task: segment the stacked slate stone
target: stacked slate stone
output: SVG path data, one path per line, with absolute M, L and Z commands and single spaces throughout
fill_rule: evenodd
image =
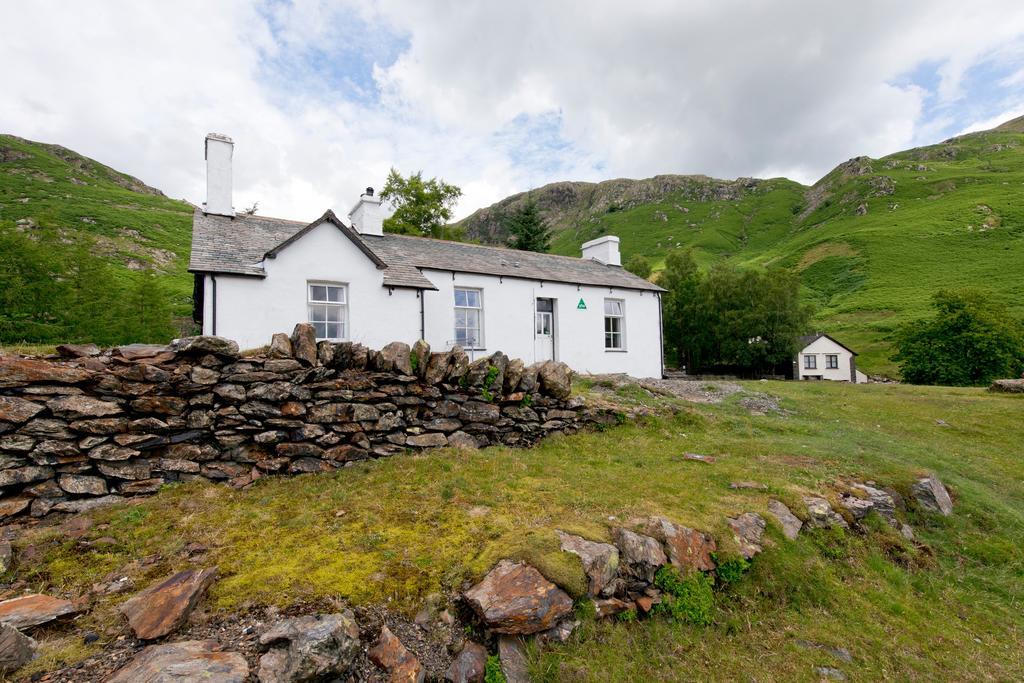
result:
M 264 475 L 330 471 L 356 460 L 386 456 L 410 449 L 444 446 L 475 448 L 494 443 L 526 446 L 552 431 L 574 431 L 590 421 L 611 422 L 612 416 L 583 409 L 580 401 L 570 399 L 571 370 L 562 363 L 550 362 L 528 366 L 499 352 L 472 362 L 461 348 L 434 354 L 423 340 L 410 347 L 397 341 L 376 352 L 356 343 L 316 342 L 311 325 L 299 324 L 291 336 L 277 333 L 263 354 L 241 357 L 234 341 L 204 336 L 176 340 L 168 346 L 130 345 L 103 352 L 93 345 L 68 345 L 58 348 L 63 358 L 0 357 L 0 520 L 27 510 L 38 517 L 52 511 L 78 512 L 131 495 L 151 493 L 167 482 L 206 478 L 243 486 Z

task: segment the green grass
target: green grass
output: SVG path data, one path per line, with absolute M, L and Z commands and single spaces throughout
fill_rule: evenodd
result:
M 858 366 L 870 373 L 896 375 L 889 338 L 894 325 L 926 315 L 931 295 L 940 288 L 975 287 L 988 290 L 1024 316 L 1024 208 L 1019 199 L 1024 188 L 1024 136 L 1018 131 L 992 131 L 967 135 L 948 143 L 904 151 L 883 158 L 867 160 L 863 175 L 851 171 L 862 162 L 841 165 L 810 188 L 785 179 L 772 179 L 744 188 L 735 199 L 715 200 L 706 178 L 694 177 L 681 188 L 654 200 L 621 207 L 597 201 L 590 193 L 581 191 L 575 204 L 562 205 L 558 185 L 532 191 L 537 200 L 561 207 L 553 225 L 552 252 L 577 256 L 581 243 L 609 232 L 620 236 L 623 262 L 635 254 L 645 255 L 658 271 L 671 250 L 692 248 L 702 268 L 723 262 L 746 266 L 777 265 L 797 269 L 802 275 L 805 299 L 817 305 L 816 327 L 830 333 L 860 352 Z M 471 216 L 462 223 L 471 227 L 477 219 Z M 868 213 L 857 215 L 862 203 Z
M 97 511 L 89 538 L 110 536 L 115 545 L 83 549 L 48 527 L 29 531 L 15 543 L 19 554 L 32 544 L 40 555 L 7 579 L 25 581 L 29 588 L 75 595 L 114 570 L 132 575 L 140 586 L 173 570 L 191 566 L 182 549 L 191 542 L 209 547 L 205 562 L 221 567 L 210 597 L 213 610 L 338 598 L 357 604 L 380 603 L 412 615 L 430 592 L 454 593 L 505 557 L 526 559 L 579 598 L 586 579 L 576 557 L 560 552 L 555 528 L 605 540 L 614 525 L 635 515 L 660 514 L 717 536 L 721 558 L 736 555 L 724 518 L 753 510 L 769 518 L 769 546 L 737 581 L 716 588 L 712 625 L 703 627 L 657 619 L 623 623 L 584 623 L 579 639 L 532 654 L 532 673 L 541 680 L 815 679 L 814 665 L 838 666 L 854 680 L 1009 680 L 1024 677 L 1024 553 L 1023 399 L 974 389 L 774 382 L 744 384 L 747 391 L 774 393 L 787 412 L 754 417 L 740 406 L 741 393 L 718 405 L 676 406 L 677 413 L 589 433 L 548 439 L 529 451 L 494 447 L 471 453 L 443 450 L 360 463 L 331 474 L 264 480 L 246 492 L 199 482 L 173 487 L 135 505 Z M 949 518 L 909 514 L 923 547 L 915 549 L 877 524 L 868 535 L 808 534 L 790 543 L 766 514 L 767 499 L 778 496 L 795 508 L 803 493 L 818 492 L 834 497 L 835 482 L 871 479 L 907 493 L 914 478 L 932 470 L 952 489 L 957 511 Z M 104 598 L 78 624 L 116 638 L 118 597 Z M 834 662 L 824 651 L 799 647 L 800 638 L 852 650 L 853 663 Z M 719 456 L 713 465 L 681 459 L 684 451 Z M 761 481 L 768 490 L 731 490 L 730 481 Z M 161 559 L 145 568 L 134 561 L 155 554 Z

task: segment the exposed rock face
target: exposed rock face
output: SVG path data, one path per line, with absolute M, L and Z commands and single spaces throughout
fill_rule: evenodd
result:
M 317 352 L 315 332 L 313 326 L 307 323 L 299 323 L 295 327 L 291 336 L 292 351 L 295 359 L 308 366 L 314 366 L 317 362 Z
M 743 557 L 747 559 L 751 559 L 762 551 L 762 539 L 766 524 L 764 519 L 756 513 L 748 512 L 740 515 L 734 519 L 729 517 L 728 522 L 733 531 L 735 540 Z
M 912 485 L 912 494 L 919 505 L 923 510 L 948 516 L 953 513 L 953 503 L 944 485 L 934 474 L 920 479 Z
M 828 528 L 834 526 L 846 529 L 849 526 L 845 520 L 833 510 L 829 502 L 825 498 L 809 496 L 804 498 L 809 518 L 806 524 L 810 528 Z
M 421 683 L 425 678 L 425 671 L 419 661 L 386 626 L 382 627 L 380 635 L 375 645 L 367 652 L 369 659 L 388 672 L 390 681 L 394 683 Z
M 70 601 L 56 598 L 41 594 L 33 594 L 0 602 L 0 623 L 9 625 L 18 629 L 23 629 L 47 623 L 64 616 L 73 614 L 76 610 Z
M 249 678 L 249 669 L 244 656 L 238 653 L 218 651 L 216 641 L 185 641 L 147 646 L 130 662 L 108 679 L 107 683 L 185 683 L 196 681 L 206 681 L 210 683 L 244 683 Z
M 710 555 L 717 550 L 714 538 L 710 535 L 684 526 L 678 525 L 662 517 L 652 517 L 641 522 L 640 527 L 643 532 L 664 543 L 670 563 L 684 571 L 688 570 L 711 571 L 715 569 L 715 564 Z
M 239 353 L 238 344 L 232 340 L 220 337 L 204 335 L 174 339 L 169 346 L 170 350 L 180 353 L 201 354 L 212 354 L 228 358 L 236 358 Z
M 294 681 L 307 681 L 325 678 L 344 678 L 351 668 L 360 651 L 359 630 L 352 612 L 347 610 L 341 613 L 299 617 L 281 621 L 260 637 L 260 645 L 268 650 L 260 659 L 258 678 L 262 683 L 290 683 Z
M 0 625 L 0 674 L 5 674 L 14 671 L 32 660 L 36 653 L 37 645 L 35 640 L 25 635 L 11 625 L 5 623 Z
M 217 571 L 215 567 L 201 570 L 188 570 L 176 573 L 163 581 L 146 589 L 125 602 L 118 610 L 127 617 L 129 625 L 137 637 L 143 640 L 155 639 L 170 634 L 183 624 L 210 584 L 214 581 Z
M 462 650 L 454 660 L 445 675 L 445 680 L 451 683 L 483 683 L 487 658 L 488 654 L 486 649 L 479 644 L 470 642 L 465 645 Z
M 617 573 L 619 562 L 619 551 L 614 545 L 591 541 L 578 536 L 568 534 L 561 531 L 557 531 L 562 550 L 578 556 L 589 579 L 589 595 L 597 596 L 612 588 L 611 584 Z
M 892 495 L 886 491 L 867 484 L 857 483 L 850 487 L 863 493 L 872 506 L 872 509 L 894 526 L 898 525 L 895 513 L 896 507 L 896 502 Z
M 505 634 L 530 634 L 545 630 L 551 627 L 572 610 L 572 600 L 566 593 L 543 577 L 535 568 L 525 564 L 503 560 L 485 576 L 483 580 L 464 593 L 464 598 L 492 631 Z
M 794 515 L 788 507 L 780 501 L 771 498 L 768 504 L 769 513 L 772 514 L 782 527 L 784 536 L 792 541 L 796 539 L 803 525 L 802 521 Z
M 636 533 L 624 528 L 617 528 L 613 534 L 616 544 L 620 552 L 620 571 L 623 575 L 649 584 L 653 583 L 655 574 L 660 567 L 668 563 L 668 559 L 659 541 L 652 537 Z

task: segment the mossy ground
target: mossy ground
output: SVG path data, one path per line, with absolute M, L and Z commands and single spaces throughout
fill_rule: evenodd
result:
M 853 679 L 1007 680 L 1024 678 L 1024 552 L 1023 399 L 976 390 L 880 385 L 744 383 L 745 390 L 780 396 L 783 412 L 754 417 L 741 406 L 739 393 L 718 405 L 678 405 L 676 413 L 589 433 L 552 438 L 529 450 L 491 448 L 472 453 L 443 450 L 356 464 L 335 473 L 266 480 L 243 492 L 212 484 L 179 485 L 132 505 L 97 511 L 87 540 L 110 536 L 115 544 L 85 548 L 44 527 L 26 534 L 15 545 L 20 555 L 33 545 L 38 559 L 20 564 L 11 576 L 38 590 L 78 595 L 110 571 L 125 569 L 140 585 L 191 564 L 183 551 L 190 542 L 209 547 L 203 562 L 220 566 L 221 578 L 210 591 L 212 609 L 235 610 L 262 602 L 282 605 L 337 596 L 356 604 L 383 603 L 411 615 L 432 591 L 454 592 L 504 557 L 523 558 L 580 597 L 586 582 L 575 557 L 559 551 L 555 528 L 607 539 L 611 526 L 634 515 L 657 514 L 714 533 L 730 553 L 725 517 L 750 510 L 765 514 L 769 496 L 797 504 L 803 492 L 827 492 L 838 479 L 871 479 L 907 492 L 915 476 L 934 470 L 955 494 L 956 513 L 948 518 L 909 513 L 923 547 L 910 546 L 878 524 L 868 535 L 808 534 L 790 543 L 770 519 L 769 546 L 739 581 L 718 591 L 713 624 L 703 628 L 656 620 L 627 623 L 585 623 L 577 640 L 532 654 L 532 673 L 541 680 L 816 680 L 815 666 L 837 666 Z M 114 608 L 124 597 L 106 597 L 78 624 L 113 639 L 121 628 Z M 54 634 L 42 638 L 52 661 L 83 655 Z M 824 650 L 799 646 L 799 640 L 849 648 L 853 662 L 836 661 Z M 768 490 L 731 490 L 730 481 L 761 481 Z M 713 464 L 683 460 L 684 451 L 719 456 Z M 144 567 L 138 560 L 156 554 L 162 558 Z

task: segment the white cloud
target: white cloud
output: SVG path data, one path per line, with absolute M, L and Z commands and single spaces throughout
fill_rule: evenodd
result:
M 510 193 L 556 179 L 597 179 L 677 172 L 725 176 L 786 174 L 808 183 L 851 155 L 888 153 L 954 126 L 969 110 L 964 90 L 978 64 L 999 64 L 1010 74 L 992 88 L 1019 89 L 1024 6 L 1016 2 L 810 2 L 619 2 L 425 3 L 414 0 L 385 0 L 377 4 L 304 0 L 256 7 L 243 1 L 150 3 L 136 1 L 14 3 L 0 0 L 0 36 L 5 66 L 0 131 L 66 145 L 195 203 L 203 200 L 202 138 L 210 130 L 235 137 L 236 207 L 260 201 L 261 213 L 311 219 L 330 206 L 342 212 L 364 186 L 381 184 L 390 166 L 439 176 L 464 187 L 461 215 Z M 924 64 L 937 70 L 932 92 L 905 78 Z

